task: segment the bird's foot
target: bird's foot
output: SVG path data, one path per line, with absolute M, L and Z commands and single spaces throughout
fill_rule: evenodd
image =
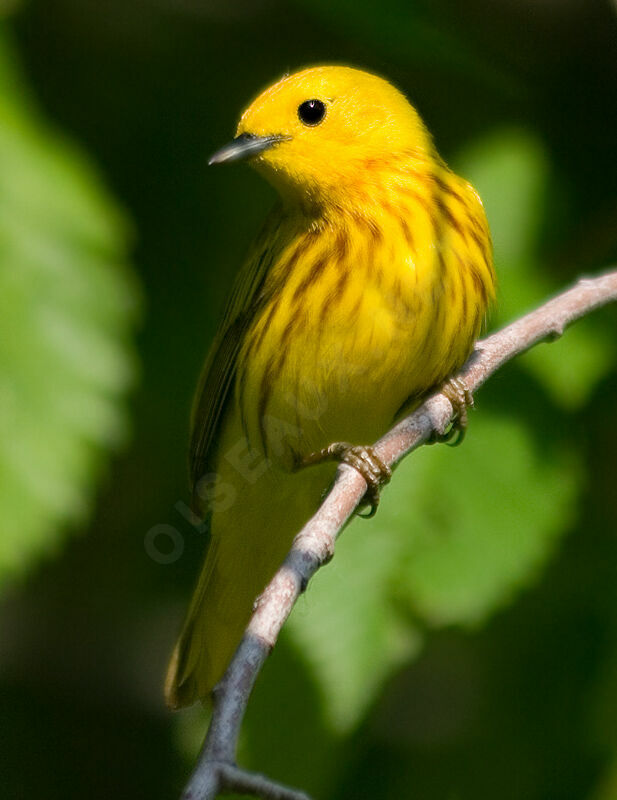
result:
M 334 461 L 347 464 L 357 470 L 367 483 L 367 490 L 363 500 L 371 505 L 370 512 L 361 516 L 369 518 L 375 515 L 379 504 L 381 487 L 388 483 L 392 475 L 392 469 L 383 462 L 371 447 L 357 446 L 344 442 L 335 442 L 320 450 L 298 459 L 296 468 L 301 468 L 318 464 L 328 461 Z
M 457 446 L 461 444 L 464 439 L 468 423 L 468 408 L 473 408 L 474 404 L 473 396 L 463 379 L 455 377 L 445 382 L 440 389 L 441 393 L 448 398 L 452 405 L 455 413 L 455 418 L 447 433 L 440 435 L 435 433 L 432 438 L 432 442 L 447 443 L 451 446 Z

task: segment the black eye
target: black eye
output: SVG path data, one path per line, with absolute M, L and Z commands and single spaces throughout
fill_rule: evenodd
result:
M 324 119 L 326 112 L 326 107 L 324 103 L 317 99 L 312 99 L 304 102 L 298 107 L 298 117 L 305 125 L 314 126 L 319 124 Z

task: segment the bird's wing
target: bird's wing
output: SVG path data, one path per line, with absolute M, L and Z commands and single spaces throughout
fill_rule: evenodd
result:
M 210 350 L 200 377 L 193 407 L 189 454 L 189 472 L 194 505 L 197 482 L 203 475 L 213 472 L 213 457 L 223 415 L 233 385 L 238 357 L 245 336 L 257 312 L 268 299 L 264 288 L 265 278 L 273 261 L 275 235 L 281 224 L 283 214 L 276 208 L 269 217 L 253 246 L 244 265 L 237 277 L 221 323 Z

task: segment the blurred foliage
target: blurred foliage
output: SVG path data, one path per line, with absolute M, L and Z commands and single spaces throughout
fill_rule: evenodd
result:
M 504 324 L 563 288 L 557 279 L 544 275 L 539 261 L 538 234 L 542 227 L 547 206 L 551 200 L 551 166 L 539 140 L 521 130 L 492 133 L 488 139 L 480 139 L 456 160 L 459 170 L 471 179 L 485 203 L 493 237 L 496 263 L 499 267 L 500 288 L 495 323 Z M 568 409 L 573 409 L 587 401 L 597 383 L 613 368 L 615 361 L 615 341 L 610 328 L 593 317 L 583 320 L 568 331 L 566 342 L 559 348 L 536 347 L 522 358 L 522 362 L 550 393 L 552 400 Z
M 135 310 L 135 289 L 125 268 L 126 230 L 116 208 L 101 188 L 99 178 L 75 149 L 47 128 L 28 102 L 16 73 L 4 30 L 0 39 L 0 365 L 0 505 L 4 529 L 0 542 L 0 586 L 5 575 L 13 575 L 41 553 L 49 552 L 68 522 L 81 521 L 91 502 L 93 482 L 100 472 L 102 456 L 125 436 L 125 413 L 121 401 L 132 377 L 134 366 L 129 350 L 129 333 Z
M 201 709 L 171 717 L 162 706 L 163 669 L 203 555 L 203 538 L 186 516 L 185 448 L 191 392 L 233 276 L 273 197 L 268 187 L 243 167 L 206 172 L 206 156 L 228 138 L 246 101 L 283 71 L 315 62 L 351 62 L 392 78 L 414 100 L 447 160 L 479 189 L 491 224 L 501 290 L 490 327 L 501 326 L 585 273 L 599 272 L 617 258 L 617 208 L 615 12 L 609 3 L 568 0 L 560 4 L 479 0 L 381 3 L 184 0 L 29 0 L 11 23 L 31 89 L 18 77 L 6 46 L 0 47 L 0 314 L 1 399 L 0 474 L 0 570 L 21 570 L 55 547 L 59 553 L 6 592 L 0 612 L 0 770 L 5 798 L 175 797 L 206 729 Z M 500 372 L 478 394 L 468 437 L 461 448 L 425 447 L 401 464 L 373 521 L 355 520 L 341 538 L 336 557 L 313 581 L 258 682 L 241 740 L 241 762 L 332 800 L 351 797 L 486 800 L 615 800 L 617 669 L 616 333 L 616 311 L 611 307 L 573 326 L 558 343 L 539 346 Z M 90 505 L 105 455 L 125 433 L 122 399 L 135 371 L 129 340 L 137 293 L 125 266 L 126 225 L 89 164 L 53 130 L 61 129 L 90 154 L 132 219 L 137 236 L 135 262 L 147 299 L 147 315 L 137 341 L 143 379 L 133 395 L 131 447 L 115 466 L 85 536 L 60 539 L 58 534 Z M 161 522 L 182 541 L 182 556 L 170 564 L 147 555 L 143 538 Z
M 345 29 L 348 34 L 357 38 L 368 46 L 375 46 L 380 49 L 386 47 L 389 55 L 396 53 L 410 60 L 439 69 L 462 69 L 465 74 L 479 76 L 485 80 L 498 81 L 504 78 L 495 69 L 487 70 L 487 64 L 478 54 L 470 41 L 463 40 L 431 12 L 429 3 L 423 0 L 410 3 L 405 0 L 383 0 L 378 4 L 365 3 L 361 13 L 357 13 L 357 5 L 354 0 L 340 0 L 336 4 L 323 0 L 295 0 L 299 5 L 309 9 L 336 27 Z M 410 48 L 410 32 L 413 32 L 413 48 Z M 376 30 L 380 35 L 375 38 Z

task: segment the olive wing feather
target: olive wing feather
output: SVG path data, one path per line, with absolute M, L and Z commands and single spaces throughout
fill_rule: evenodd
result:
M 238 357 L 248 330 L 256 316 L 267 300 L 268 294 L 265 289 L 265 280 L 274 258 L 275 234 L 281 224 L 281 212 L 276 208 L 270 216 L 252 248 L 245 263 L 237 277 L 222 320 L 210 350 L 200 377 L 193 407 L 189 453 L 189 474 L 194 507 L 198 505 L 197 486 L 201 477 L 215 471 L 216 444 L 227 405 L 232 396 Z

